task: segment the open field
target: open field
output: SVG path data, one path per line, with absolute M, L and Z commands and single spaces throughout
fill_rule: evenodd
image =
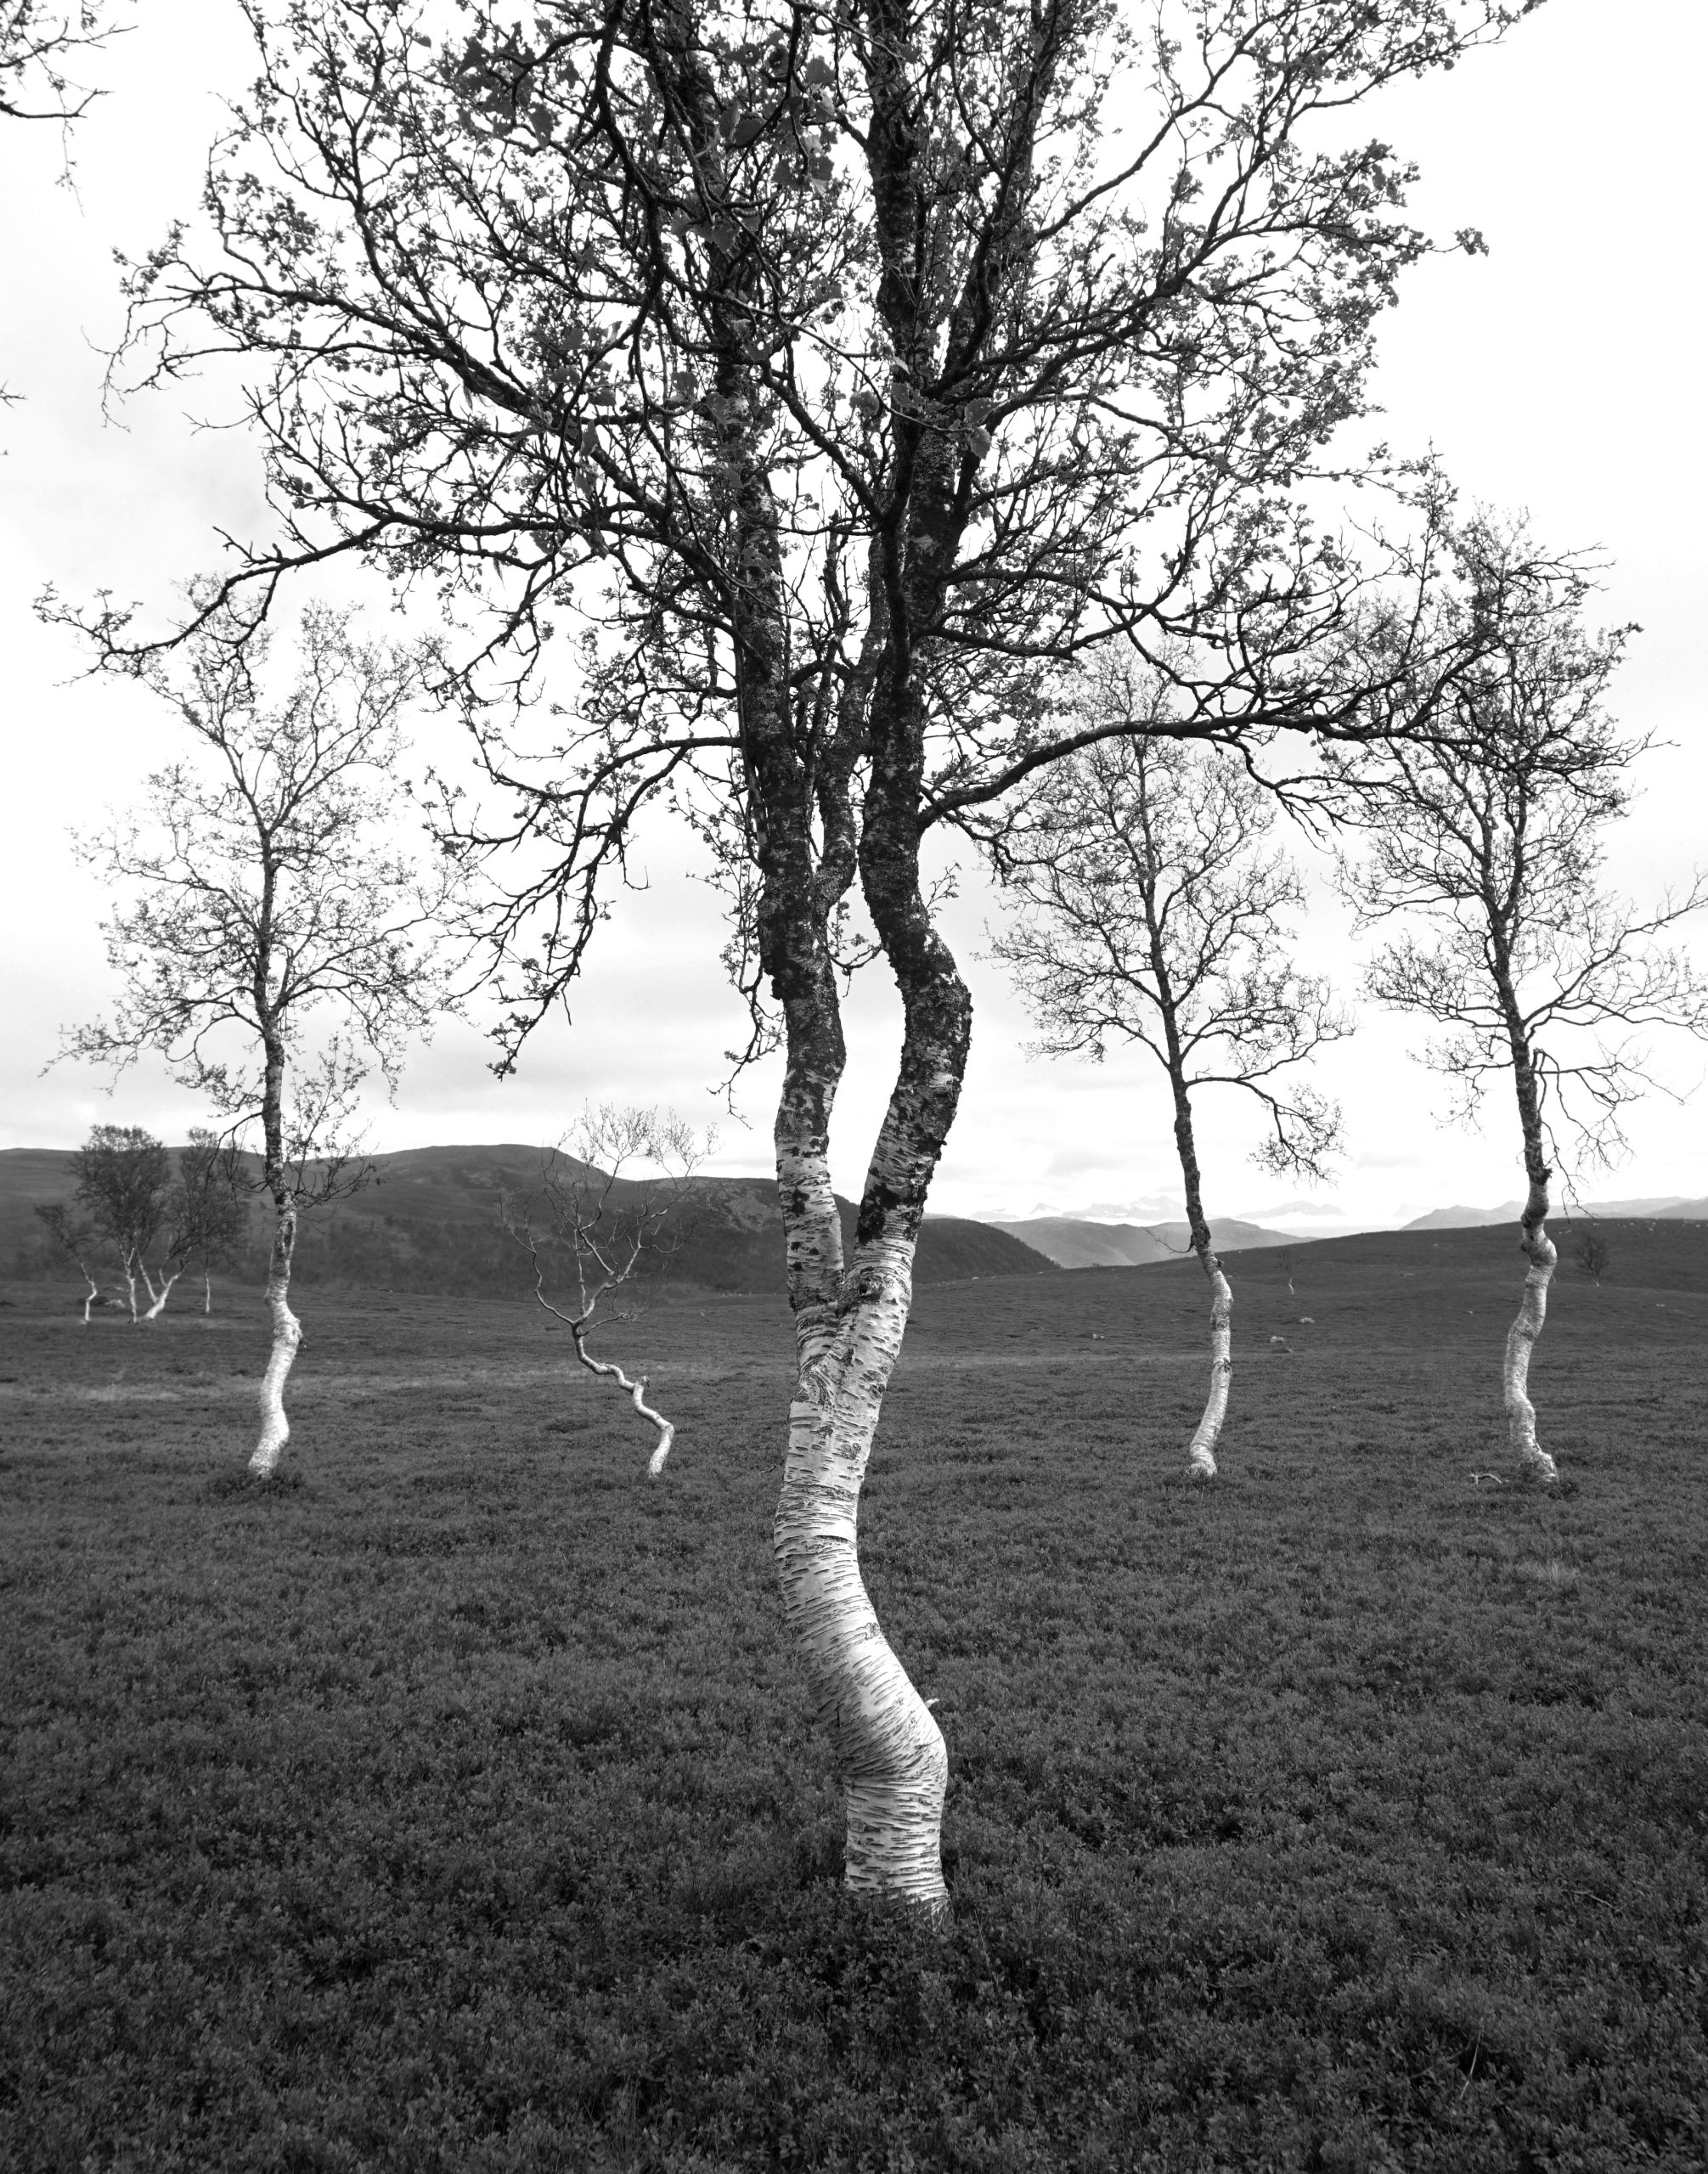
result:
M 1544 1440 L 1570 1478 L 1557 1495 L 1475 1475 L 1510 1473 L 1497 1408 L 1499 1346 L 1520 1281 L 1510 1232 L 1418 1233 L 1293 1248 L 1294 1296 L 1273 1254 L 1233 1255 L 1237 1368 L 1220 1485 L 1195 1493 L 1179 1477 L 1203 1387 L 1203 1284 L 1192 1264 L 925 1287 L 872 1463 L 863 1552 L 882 1618 L 949 1736 L 951 1930 L 941 1940 L 842 1897 L 837 1799 L 782 1625 L 768 1549 L 790 1371 L 781 1299 L 678 1300 L 609 1340 L 645 1362 L 679 1434 L 665 1482 L 644 1482 L 650 1435 L 516 1304 L 307 1293 L 285 1484 L 258 1494 L 242 1480 L 265 1328 L 253 1293 L 137 1330 L 32 1283 L 0 1292 L 0 1546 L 6 1622 L 0 2163 L 23 2170 L 1440 2170 L 1700 2169 L 1708 2149 L 1708 1741 L 1702 1606 L 1708 1557 L 1708 1232 L 1616 1233 L 1606 1288 L 1563 1270 L 1531 1377 Z

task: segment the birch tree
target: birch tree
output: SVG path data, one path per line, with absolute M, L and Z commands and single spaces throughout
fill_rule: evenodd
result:
M 531 1201 L 503 1200 L 500 1211 L 505 1231 L 530 1257 L 536 1304 L 554 1321 L 569 1329 L 578 1365 L 627 1393 L 636 1412 L 658 1432 L 647 1475 L 655 1480 L 662 1473 L 674 1439 L 675 1426 L 646 1402 L 647 1378 L 630 1379 L 620 1365 L 594 1356 L 588 1343 L 602 1301 L 609 1321 L 634 1320 L 637 1309 L 619 1304 L 617 1296 L 661 1269 L 682 1242 L 694 1200 L 695 1172 L 713 1146 L 673 1112 L 606 1103 L 585 1112 L 568 1141 L 542 1154 L 539 1186 Z M 565 1255 L 574 1276 L 575 1297 L 561 1304 L 555 1294 Z M 624 1176 L 636 1164 L 657 1173 L 651 1180 Z
M 92 1217 L 75 1215 L 66 1203 L 38 1204 L 34 1211 L 56 1247 L 75 1264 L 86 1286 L 82 1321 L 84 1326 L 89 1325 L 93 1306 L 100 1295 L 100 1284 L 90 1264 L 99 1259 L 103 1237 Z
M 1708 983 L 1671 938 L 1679 921 L 1708 901 L 1708 877 L 1645 910 L 1602 884 L 1609 829 L 1630 805 L 1632 768 L 1645 743 L 1620 735 L 1607 696 L 1632 628 L 1592 629 L 1586 621 L 1593 586 L 1586 570 L 1561 560 L 1542 578 L 1524 526 L 1482 515 L 1463 524 L 1432 607 L 1443 623 L 1479 626 L 1478 660 L 1457 673 L 1438 738 L 1367 751 L 1345 774 L 1360 787 L 1369 851 L 1342 865 L 1343 885 L 1365 928 L 1395 926 L 1365 972 L 1371 996 L 1438 1029 L 1421 1054 L 1449 1084 L 1449 1118 L 1474 1122 L 1489 1088 L 1508 1080 L 1515 1099 L 1527 1189 L 1519 1242 L 1527 1263 L 1523 1299 L 1505 1343 L 1502 1394 L 1511 1446 L 1523 1469 L 1551 1483 L 1559 1467 L 1538 1442 L 1528 1373 L 1558 1256 L 1546 1228 L 1555 1164 L 1610 1166 L 1627 1152 L 1621 1115 L 1636 1097 L 1657 1085 L 1646 1038 L 1660 1028 L 1708 1036 Z
M 249 1206 L 244 1192 L 239 1162 L 231 1141 L 211 1129 L 191 1128 L 188 1146 L 179 1152 L 173 1208 L 186 1260 L 200 1264 L 204 1287 L 204 1315 L 211 1314 L 211 1280 L 213 1266 L 234 1266 L 240 1259 L 250 1225 Z
M 1192 1097 L 1205 1086 L 1237 1086 L 1262 1106 L 1266 1131 L 1254 1158 L 1271 1170 L 1320 1180 L 1340 1137 L 1339 1110 L 1315 1090 L 1285 1077 L 1350 1028 L 1333 1004 L 1327 980 L 1298 970 L 1282 916 L 1305 906 L 1299 873 L 1281 852 L 1263 849 L 1274 820 L 1273 798 L 1236 758 L 1157 735 L 1101 740 L 1046 772 L 1042 785 L 990 837 L 997 868 L 1020 907 L 993 943 L 1032 1009 L 1044 1051 L 1102 1058 L 1110 1042 L 1137 1044 L 1160 1062 L 1169 1083 L 1190 1241 L 1211 1288 L 1210 1381 L 1205 1408 L 1188 1448 L 1188 1475 L 1211 1480 L 1231 1386 L 1232 1294 L 1203 1209 Z M 1166 691 L 1105 654 L 1081 677 L 1087 717 L 1166 726 Z
M 296 681 L 278 701 L 267 699 L 268 637 L 234 645 L 216 622 L 184 651 L 144 667 L 152 686 L 177 712 L 195 752 L 149 777 L 144 808 L 76 841 L 80 856 L 111 883 L 122 899 L 103 927 L 121 995 L 112 1016 L 69 1031 L 61 1054 L 120 1071 L 147 1050 L 161 1056 L 176 1081 L 211 1102 L 231 1142 L 259 1130 L 262 1186 L 273 1209 L 266 1295 L 273 1340 L 261 1390 L 262 1428 L 249 1469 L 258 1480 L 272 1477 L 289 1434 L 284 1389 L 302 1336 L 289 1289 L 300 1212 L 350 1185 L 352 1112 L 371 1068 L 394 1086 L 409 1034 L 426 1035 L 451 994 L 440 943 L 449 885 L 443 873 L 425 872 L 392 835 L 403 713 L 418 683 L 408 656 L 358 643 L 340 615 L 310 609 L 300 621 Z
M 111 1249 L 126 1286 L 132 1322 L 158 1318 L 184 1267 L 183 1235 L 173 1208 L 171 1157 L 164 1144 L 140 1126 L 96 1125 L 74 1157 L 75 1196 L 94 1231 Z M 137 1287 L 140 1280 L 147 1297 L 147 1308 L 139 1315 Z
M 208 229 L 184 228 L 133 274 L 132 370 L 149 383 L 236 354 L 268 465 L 278 531 L 238 555 L 211 603 L 258 618 L 293 573 L 341 553 L 439 590 L 448 627 L 443 663 L 499 800 L 453 811 L 471 856 L 521 855 L 493 911 L 505 1065 L 572 983 L 648 803 L 669 796 L 699 816 L 732 881 L 737 977 L 786 1058 L 775 1136 L 798 1369 L 775 1546 L 785 1600 L 847 1787 L 848 1886 L 942 1911 L 943 1737 L 878 1626 L 856 1559 L 859 1492 L 909 1309 L 915 1241 L 967 1062 L 972 1004 L 931 907 L 927 845 L 1084 740 L 1050 703 L 1058 665 L 1109 639 L 1173 662 L 1179 729 L 1361 729 L 1367 709 L 1346 685 L 1349 572 L 1292 497 L 1363 406 L 1373 323 L 1427 242 L 1402 216 L 1406 168 L 1380 143 L 1349 144 L 1348 115 L 1391 82 L 1452 65 L 1522 10 L 1470 0 L 1167 0 L 1158 19 L 1101 0 L 865 0 L 828 11 L 783 0 L 552 0 L 521 18 L 496 5 L 307 0 L 278 14 L 251 0 L 260 77 L 208 177 Z M 846 1263 L 829 1176 L 828 1135 L 845 1058 L 837 976 L 839 919 L 856 889 L 902 1000 L 902 1052 Z M 90 625 L 115 655 L 144 644 L 122 613 Z M 561 625 L 583 630 L 568 674 L 550 670 Z

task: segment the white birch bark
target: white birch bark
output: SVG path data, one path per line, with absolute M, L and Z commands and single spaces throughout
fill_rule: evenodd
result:
M 87 1287 L 82 1318 L 84 1326 L 89 1325 L 93 1304 L 99 1295 L 99 1285 L 85 1269 L 82 1269 Z
M 266 1302 L 273 1323 L 273 1344 L 260 1392 L 262 1425 L 260 1439 L 248 1466 L 252 1477 L 263 1480 L 272 1477 L 290 1433 L 284 1401 L 285 1385 L 301 1342 L 301 1325 L 289 1306 L 288 1292 L 296 1225 L 296 1208 L 286 1197 L 277 1200 L 278 1219 L 266 1290 Z
M 162 1270 L 159 1291 L 155 1290 L 153 1281 L 145 1267 L 143 1271 L 144 1281 L 150 1302 L 142 1317 L 145 1321 L 151 1321 L 158 1317 L 164 1310 L 171 1293 L 183 1270 L 170 1275 Z
M 658 1439 L 647 1467 L 647 1478 L 656 1479 L 661 1476 L 674 1442 L 674 1425 L 645 1401 L 647 1378 L 644 1374 L 637 1380 L 631 1380 L 619 1365 L 594 1358 L 585 1347 L 584 1337 L 591 1313 L 590 1307 L 587 1314 L 569 1322 L 580 1365 L 598 1377 L 613 1379 L 629 1396 L 635 1410 L 658 1430 Z
M 1552 1172 L 1546 1160 L 1542 1095 L 1529 1029 L 1519 1007 L 1514 976 L 1510 931 L 1498 913 L 1491 912 L 1491 963 L 1512 1056 L 1515 1095 L 1520 1119 L 1528 1190 L 1520 1229 L 1520 1248 L 1529 1262 L 1519 1311 L 1508 1332 L 1504 1353 L 1503 1394 L 1510 1443 L 1522 1468 L 1547 1484 L 1558 1479 L 1557 1462 L 1536 1441 L 1535 1410 L 1527 1393 L 1530 1361 L 1545 1322 L 1547 1290 L 1557 1263 L 1557 1250 L 1544 1230 L 1549 1207 L 1548 1185 Z
M 1232 1290 L 1213 1246 L 1209 1226 L 1203 1212 L 1190 1095 L 1173 983 L 1152 893 L 1143 898 L 1150 934 L 1151 955 L 1164 1034 L 1165 1059 L 1173 1095 L 1177 1153 L 1181 1169 L 1187 1221 L 1192 1244 L 1212 1292 L 1209 1384 L 1205 1406 L 1188 1450 L 1188 1478 L 1210 1482 L 1219 1474 L 1215 1452 L 1225 1422 L 1232 1379 Z
M 1547 1291 L 1557 1264 L 1557 1250 L 1543 1228 L 1549 1205 L 1545 1172 L 1540 1175 L 1531 1173 L 1519 1243 L 1529 1262 L 1519 1311 L 1508 1334 L 1504 1363 L 1504 1399 L 1511 1445 L 1523 1467 L 1547 1483 L 1559 1478 L 1557 1462 L 1536 1440 L 1535 1409 L 1527 1394 L 1528 1372 L 1533 1349 L 1545 1323 Z
M 1213 1480 L 1219 1472 L 1214 1453 L 1225 1421 L 1232 1377 L 1232 1291 L 1215 1253 L 1207 1245 L 1200 1250 L 1200 1259 L 1212 1287 L 1210 1383 L 1205 1408 L 1188 1449 L 1188 1476 L 1196 1478 Z
M 860 1249 L 849 1280 L 854 1295 L 832 1334 L 810 1326 L 803 1335 L 784 1481 L 773 1529 L 775 1557 L 788 1619 L 804 1653 L 815 1714 L 831 1731 L 846 1803 L 845 1884 L 851 1891 L 893 1898 L 946 1918 L 949 1905 L 941 1866 L 941 1822 L 948 1777 L 947 1751 L 941 1732 L 882 1633 L 859 1569 L 858 1518 L 860 1491 L 886 1387 L 899 1350 L 910 1304 L 913 1240 L 886 1237 Z

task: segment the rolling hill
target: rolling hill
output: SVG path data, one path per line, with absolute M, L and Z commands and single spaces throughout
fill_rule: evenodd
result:
M 1183 1220 L 1147 1225 L 1100 1223 L 1068 1217 L 1045 1217 L 991 1225 L 1040 1252 L 1062 1268 L 1137 1266 L 1183 1256 L 1191 1249 L 1188 1227 Z M 1211 1218 L 1211 1237 L 1219 1252 L 1294 1244 L 1299 1242 L 1286 1234 L 1234 1219 Z
M 430 1147 L 377 1158 L 376 1181 L 348 1197 L 305 1213 L 299 1239 L 296 1271 L 306 1284 L 330 1281 L 402 1290 L 470 1294 L 526 1291 L 532 1279 L 527 1257 L 502 1227 L 500 1202 L 526 1203 L 539 1193 L 540 1156 L 534 1146 L 505 1145 Z M 668 1227 L 670 1284 L 719 1292 L 781 1290 L 783 1280 L 781 1220 L 773 1179 L 753 1177 L 698 1179 L 691 1208 Z M 0 1264 L 20 1276 L 59 1272 L 59 1262 L 33 1212 L 36 1207 L 71 1198 L 71 1157 L 69 1150 L 0 1150 Z M 1056 1264 L 1042 1252 L 991 1225 L 956 1218 L 927 1217 L 914 1270 L 920 1283 L 1051 1273 Z M 257 1208 L 255 1240 L 242 1272 L 256 1281 L 264 1274 L 264 1230 Z M 650 1188 L 625 1180 L 612 1195 L 619 1207 Z M 855 1209 L 839 1199 L 846 1244 L 852 1242 Z

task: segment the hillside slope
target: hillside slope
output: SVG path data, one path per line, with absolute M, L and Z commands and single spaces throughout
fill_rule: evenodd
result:
M 376 1181 L 345 1198 L 304 1214 L 296 1267 L 304 1283 L 330 1281 L 403 1290 L 471 1294 L 525 1291 L 531 1277 L 527 1257 L 502 1227 L 500 1203 L 534 1203 L 539 1224 L 540 1153 L 534 1146 L 510 1145 L 428 1147 L 379 1159 Z M 783 1281 L 781 1220 L 773 1179 L 753 1177 L 696 1180 L 693 1207 L 668 1229 L 670 1283 L 719 1292 L 781 1290 Z M 70 1151 L 0 1150 L 0 1264 L 20 1276 L 58 1273 L 59 1264 L 33 1212 L 37 1206 L 71 1198 L 71 1156 Z M 918 1283 L 1053 1272 L 1046 1255 L 993 1226 L 961 1219 L 928 1217 L 922 1231 L 915 1272 Z M 264 1272 L 262 1222 L 257 1208 L 255 1241 L 243 1272 L 257 1280 Z M 839 1198 L 846 1244 L 852 1244 L 855 1208 Z M 619 1205 L 651 1188 L 623 1181 L 612 1196 Z

